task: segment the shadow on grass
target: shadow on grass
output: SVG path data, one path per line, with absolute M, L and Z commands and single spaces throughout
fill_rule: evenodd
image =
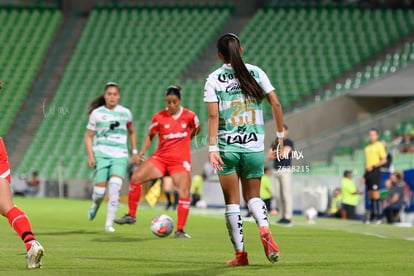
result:
M 120 236 L 113 233 L 101 233 L 103 234 L 102 237 L 98 237 L 90 240 L 92 241 L 90 242 L 100 242 L 104 243 L 113 242 L 118 243 L 123 242 L 127 243 L 138 242 L 146 241 L 149 239 L 133 237 L 129 236 Z
M 163 272 L 157 273 L 152 274 L 154 275 L 165 276 L 188 275 L 204 275 L 202 276 L 210 275 L 214 275 L 214 276 L 218 275 L 229 274 L 229 273 L 233 274 L 233 273 L 241 275 L 250 275 L 259 274 L 264 267 L 265 266 L 259 265 L 239 266 L 235 267 L 233 266 L 229 266 L 225 264 L 219 265 L 215 264 L 217 265 L 213 267 L 189 270 L 184 270 L 172 272 L 164 273 Z
M 87 234 L 85 235 L 91 234 L 95 235 L 101 233 L 101 231 L 92 231 L 84 230 L 78 229 L 80 230 L 65 230 L 61 231 L 61 230 L 52 231 L 48 232 L 36 231 L 36 236 L 40 236 L 44 235 L 51 236 L 56 236 L 75 235 L 82 235 Z

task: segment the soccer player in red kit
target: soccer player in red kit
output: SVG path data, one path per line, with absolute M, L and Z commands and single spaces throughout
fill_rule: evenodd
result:
M 134 173 L 131 180 L 128 197 L 129 212 L 124 217 L 114 220 L 115 223 L 122 224 L 134 224 L 136 221 L 136 212 L 142 189 L 142 183 L 168 175 L 172 177 L 173 183 L 179 192 L 179 199 L 177 211 L 177 225 L 175 235 L 178 238 L 190 238 L 190 236 L 184 232 L 184 228 L 189 212 L 190 203 L 191 169 L 191 149 L 190 144 L 191 138 L 197 134 L 200 128 L 199 119 L 195 113 L 181 106 L 181 87 L 177 86 L 171 86 L 167 88 L 165 96 L 167 108 L 155 114 L 152 120 L 149 128 L 149 132 L 144 141 L 139 157 L 142 161 L 147 149 L 150 145 L 154 136 L 158 134 L 159 141 L 157 149 L 155 153 L 141 164 Z
M 0 136 L 0 214 L 7 218 L 11 226 L 24 242 L 26 247 L 28 260 L 28 269 L 39 268 L 42 264 L 42 258 L 44 253 L 44 249 L 36 239 L 32 231 L 31 226 L 26 214 L 13 203 L 10 186 L 11 176 L 7 152 L 2 138 Z

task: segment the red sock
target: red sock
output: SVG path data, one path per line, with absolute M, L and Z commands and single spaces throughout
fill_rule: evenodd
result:
M 129 211 L 129 215 L 134 218 L 136 217 L 136 213 L 138 206 L 139 201 L 141 196 L 142 189 L 142 185 L 135 183 L 131 182 L 129 187 L 128 200 Z
M 6 215 L 11 226 L 26 244 L 26 247 L 28 251 L 30 248 L 30 241 L 34 240 L 35 238 L 32 232 L 31 226 L 29 221 L 26 215 L 23 211 L 16 207 L 13 207 L 8 211 Z
M 179 198 L 178 206 L 177 211 L 177 231 L 183 231 L 184 227 L 186 223 L 189 212 L 190 206 L 191 201 L 190 198 Z

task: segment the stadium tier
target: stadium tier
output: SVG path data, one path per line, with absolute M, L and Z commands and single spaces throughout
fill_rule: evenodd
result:
M 164 107 L 164 91 L 169 85 L 177 83 L 184 70 L 194 61 L 202 50 L 227 20 L 231 13 L 231 8 L 216 9 L 209 7 L 167 8 L 98 8 L 91 13 L 82 34 L 53 99 L 46 110 L 50 113 L 43 120 L 31 144 L 17 169 L 17 173 L 22 174 L 36 168 L 42 176 L 49 178 L 58 178 L 58 167 L 64 168 L 63 175 L 66 179 L 77 178 L 88 178 L 90 171 L 88 167 L 83 139 L 88 118 L 86 113 L 89 102 L 102 93 L 105 82 L 112 81 L 119 83 L 121 91 L 121 104 L 131 109 L 134 116 L 134 124 L 137 131 L 138 143 L 140 148 L 153 114 Z M 203 121 L 207 115 L 198 111 L 192 104 L 191 98 L 201 99 L 202 89 L 197 91 L 200 97 L 183 92 L 185 106 L 196 110 Z M 147 151 L 152 152 L 156 143 Z
M 414 29 L 414 14 L 412 10 L 404 11 L 356 9 L 347 7 L 339 8 L 326 8 L 308 6 L 300 7 L 294 5 L 290 6 L 280 6 L 257 12 L 242 33 L 241 38 L 245 49 L 244 56 L 249 63 L 258 64 L 265 70 L 276 87 L 283 106 L 288 107 L 293 103 L 306 99 L 314 90 L 319 89 L 336 78 L 372 56 L 391 43 Z
M 98 7 L 89 15 L 87 23 L 53 99 L 49 106 L 50 115 L 43 120 L 17 171 L 24 174 L 32 169 L 38 169 L 43 176 L 56 179 L 58 164 L 64 165 L 64 178 L 85 178 L 91 172 L 86 165 L 86 157 L 83 140 L 87 118 L 86 112 L 88 103 L 102 92 L 103 86 L 108 80 L 118 82 L 121 88 L 121 104 L 132 109 L 140 147 L 152 115 L 164 106 L 163 93 L 168 85 L 176 83 L 183 85 L 183 105 L 197 112 L 202 123 L 206 121 L 206 106 L 201 99 L 205 79 L 178 81 L 183 73 L 197 58 L 200 53 L 228 20 L 232 12 L 230 7 L 174 6 L 149 6 L 116 8 Z M 298 102 L 312 98 L 312 93 L 369 58 L 391 43 L 414 29 L 414 15 L 412 11 L 371 10 L 348 8 L 289 7 L 277 6 L 272 8 L 257 11 L 240 34 L 246 62 L 259 65 L 266 71 L 275 86 L 283 106 L 287 108 Z M 412 53 L 411 44 L 401 51 L 401 60 L 410 60 Z M 383 70 L 385 65 L 379 63 L 379 75 L 393 69 Z M 193 142 L 193 146 L 199 146 L 206 142 L 201 139 Z M 270 119 L 271 111 L 265 105 L 265 117 Z M 33 168 L 34 164 L 42 164 L 41 168 Z M 202 136 L 206 134 L 207 129 L 203 128 Z M 148 151 L 153 150 L 156 143 Z
M 24 8 L 16 8 L 9 6 L 0 6 L 0 56 L 0 80 L 3 84 L 3 89 L 1 92 L 1 103 L 7 103 L 7 112 L 2 112 L 0 128 L 0 136 L 6 134 L 22 104 L 37 73 L 50 43 L 58 27 L 62 17 L 61 12 L 55 8 L 30 7 Z
M 409 64 L 409 63 L 414 62 L 414 42 L 406 42 L 402 47 L 397 49 L 394 53 L 386 55 L 383 59 L 377 60 L 374 64 L 366 66 L 364 70 L 356 72 L 353 78 L 347 78 L 343 83 L 337 83 L 334 89 L 330 90 L 326 90 L 323 95 L 323 99 L 326 99 L 332 96 L 336 95 L 355 89 L 359 88 L 361 86 L 386 74 L 393 73 Z

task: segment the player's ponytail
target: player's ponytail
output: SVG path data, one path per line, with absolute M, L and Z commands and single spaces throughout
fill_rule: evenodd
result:
M 217 43 L 217 47 L 218 51 L 222 56 L 225 63 L 230 63 L 235 73 L 235 76 L 238 80 L 243 94 L 248 98 L 253 98 L 259 101 L 263 100 L 265 98 L 265 94 L 262 88 L 248 70 L 241 56 L 240 51 L 241 48 L 239 39 L 235 34 L 229 33 L 220 37 Z
M 94 109 L 95 109 L 106 104 L 106 102 L 104 96 L 105 91 L 110 87 L 117 87 L 119 92 L 119 87 L 117 83 L 113 82 L 108 82 L 107 84 L 106 82 L 104 89 L 104 93 L 99 96 L 92 101 L 89 105 L 88 110 L 88 115 L 90 115 Z
M 88 115 L 90 115 L 94 109 L 95 109 L 101 106 L 105 105 L 106 102 L 103 94 L 102 94 L 96 98 L 89 104 L 88 111 Z

